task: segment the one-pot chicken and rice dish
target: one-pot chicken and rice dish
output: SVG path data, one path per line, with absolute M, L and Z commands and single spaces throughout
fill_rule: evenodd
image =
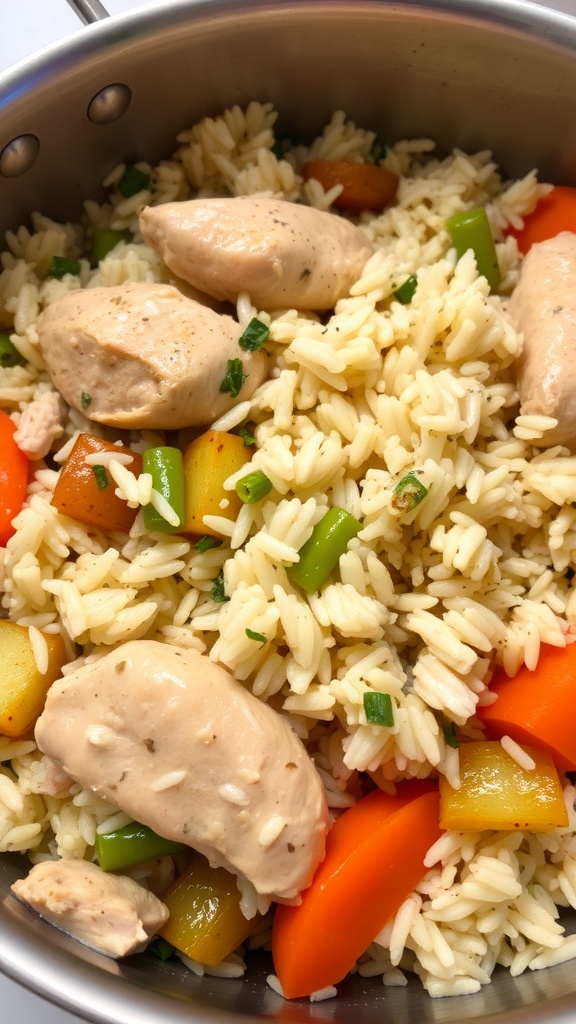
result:
M 508 181 L 489 152 L 437 154 L 432 140 L 415 139 L 386 144 L 338 111 L 313 142 L 282 136 L 271 104 L 256 102 L 201 121 L 178 137 L 175 154 L 156 165 L 122 164 L 108 176 L 105 202 L 87 199 L 76 223 L 57 223 L 42 213 L 7 236 L 0 274 L 3 600 L 0 706 L 0 849 L 23 858 L 13 894 L 54 924 L 110 957 L 145 950 L 179 958 L 194 972 L 240 977 L 256 947 L 270 956 L 269 984 L 288 998 L 333 996 L 349 971 L 399 986 L 415 973 L 431 996 L 474 993 L 503 967 L 515 975 L 574 957 L 576 942 L 561 923 L 562 908 L 576 907 L 575 741 L 572 728 L 575 688 L 576 413 L 572 385 L 575 332 L 576 203 L 572 190 L 539 182 L 536 172 Z

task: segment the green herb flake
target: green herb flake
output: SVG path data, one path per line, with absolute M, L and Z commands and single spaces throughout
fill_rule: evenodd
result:
M 151 178 L 150 174 L 144 172 L 135 166 L 127 166 L 116 187 L 118 191 L 124 196 L 128 198 L 149 187 Z
M 386 157 L 386 145 L 378 140 L 376 139 L 373 144 L 369 154 L 366 160 L 367 163 L 375 164 L 377 165 Z
M 24 365 L 26 361 L 11 341 L 8 332 L 0 332 L 0 367 L 4 368 L 13 367 L 19 365 Z
M 227 370 L 219 389 L 221 393 L 228 393 L 233 397 L 237 397 L 240 392 L 245 379 L 245 375 L 243 363 L 240 358 L 236 358 L 227 360 Z
M 81 265 L 80 261 L 59 256 L 54 256 L 50 272 L 52 277 L 57 279 L 61 279 L 67 274 L 78 276 L 81 269 Z
M 394 718 L 392 702 L 390 694 L 382 692 L 370 691 L 366 691 L 363 696 L 363 701 L 364 709 L 367 721 L 370 724 L 392 727 L 394 724 Z
M 92 402 L 92 396 L 87 392 L 81 392 L 81 406 L 83 410 L 87 410 L 90 406 Z
M 196 544 L 196 548 L 198 552 L 202 554 L 207 551 L 220 545 L 221 541 L 216 538 L 212 536 L 206 535 L 198 540 Z
M 215 580 L 211 590 L 211 594 L 212 600 L 216 603 L 223 603 L 231 599 L 225 593 L 223 572 L 222 571 Z
M 403 305 L 408 305 L 411 301 L 416 291 L 418 283 L 418 279 L 415 274 L 409 276 L 393 293 L 396 299 Z
M 256 438 L 247 428 L 241 427 L 238 432 L 238 436 L 243 440 L 245 446 L 248 447 L 256 444 Z
M 243 351 L 258 351 L 262 346 L 270 334 L 270 328 L 255 316 L 250 321 L 237 342 Z
M 392 506 L 395 511 L 401 513 L 413 511 L 427 495 L 428 490 L 413 473 L 409 473 L 395 486 L 392 497 Z
M 459 748 L 459 740 L 455 724 L 452 722 L 445 726 L 443 731 L 446 744 L 451 747 L 456 749 Z
M 148 945 L 147 950 L 160 959 L 165 961 L 171 958 L 175 951 L 175 947 L 161 936 L 156 936 Z
M 108 475 L 106 470 L 103 465 L 98 464 L 93 466 L 93 471 L 96 482 L 99 490 L 105 490 L 109 485 Z
M 259 642 L 261 647 L 265 646 L 268 641 L 266 637 L 262 634 L 252 630 L 246 627 L 245 632 L 247 637 L 252 640 Z

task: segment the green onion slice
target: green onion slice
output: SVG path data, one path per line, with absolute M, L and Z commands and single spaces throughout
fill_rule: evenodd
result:
M 90 258 L 91 266 L 95 267 L 114 249 L 116 245 L 123 241 L 130 242 L 133 236 L 130 231 L 105 228 L 97 228 L 94 232 Z
M 257 318 L 253 317 L 250 321 L 239 339 L 238 343 L 241 349 L 245 351 L 258 351 L 262 346 L 268 337 L 270 332 L 269 327 Z
M 427 495 L 428 490 L 413 473 L 409 473 L 398 482 L 394 489 L 391 503 L 394 510 L 401 513 L 413 511 Z
M 150 174 L 144 172 L 135 166 L 132 165 L 127 167 L 117 184 L 117 190 L 124 196 L 128 198 L 149 187 L 151 178 Z
M 117 871 L 138 863 L 187 849 L 184 844 L 172 841 L 160 836 L 147 826 L 137 822 L 133 822 L 109 833 L 97 834 L 96 842 L 100 867 L 105 871 Z
M 227 370 L 219 389 L 221 393 L 229 393 L 232 397 L 236 397 L 240 392 L 244 382 L 245 376 L 243 361 L 239 358 L 236 358 L 227 360 Z
M 74 276 L 78 276 L 81 269 L 81 261 L 58 256 L 54 256 L 50 272 L 53 277 L 61 280 L 66 274 L 70 274 Z
M 247 428 L 243 427 L 238 430 L 238 436 L 241 437 L 246 447 L 253 446 L 256 442 L 256 438 Z
M 390 694 L 384 692 L 366 691 L 363 696 L 363 702 L 367 723 L 390 727 L 394 726 L 394 718 L 392 700 Z
M 340 556 L 346 551 L 349 541 L 358 534 L 362 527 L 361 523 L 345 510 L 334 505 L 314 528 L 310 537 L 299 551 L 299 561 L 286 569 L 289 580 L 299 585 L 309 594 L 318 591 L 329 575 L 337 566 Z
M 395 297 L 401 304 L 406 305 L 410 303 L 416 291 L 418 283 L 417 275 L 414 274 L 409 276 L 393 293 Z
M 246 504 L 253 504 L 263 499 L 272 489 L 272 483 L 268 477 L 260 470 L 256 470 L 239 479 L 236 483 L 235 489 L 242 502 Z
M 446 227 L 459 260 L 468 249 L 472 249 L 476 262 L 478 274 L 484 276 L 490 285 L 491 290 L 496 290 L 500 281 L 500 274 L 495 245 L 486 211 L 482 206 L 451 216 L 446 222 Z

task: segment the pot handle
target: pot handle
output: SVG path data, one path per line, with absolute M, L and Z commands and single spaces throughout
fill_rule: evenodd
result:
M 74 11 L 82 22 L 86 25 L 102 20 L 110 16 L 108 12 L 99 0 L 68 0 L 68 4 Z

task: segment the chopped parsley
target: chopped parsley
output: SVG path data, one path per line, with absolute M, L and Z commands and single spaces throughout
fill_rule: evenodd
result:
M 7 332 L 0 332 L 0 367 L 11 367 L 24 364 L 25 360 L 13 344 Z
M 393 293 L 396 298 L 401 304 L 406 305 L 410 303 L 416 291 L 418 280 L 417 276 L 414 274 L 408 277 Z
M 81 267 L 80 261 L 59 256 L 54 256 L 50 272 L 53 277 L 61 280 L 66 274 L 70 274 L 76 276 L 80 273 Z
M 84 410 L 88 409 L 91 404 L 92 400 L 92 396 L 87 392 L 81 392 L 81 406 Z
M 236 358 L 227 360 L 227 370 L 219 389 L 221 393 L 229 393 L 232 397 L 236 397 L 240 392 L 245 379 L 245 375 L 243 363 L 240 358 Z
M 212 587 L 211 594 L 212 600 L 216 603 L 223 603 L 231 599 L 225 593 L 223 572 L 216 578 Z
M 109 482 L 107 473 L 105 467 L 99 464 L 93 466 L 93 471 L 96 482 L 99 490 L 104 490 L 109 486 Z
M 367 163 L 378 164 L 386 157 L 386 145 L 376 139 L 374 142 L 366 160 Z
M 270 328 L 255 316 L 250 321 L 237 342 L 243 351 L 258 351 L 269 336 Z
M 266 637 L 262 634 L 252 630 L 246 627 L 245 632 L 247 637 L 252 640 L 259 642 L 262 648 L 268 642 Z
M 455 724 L 452 722 L 445 726 L 443 731 L 446 744 L 451 747 L 456 749 L 459 748 L 459 740 Z
M 200 538 L 196 544 L 196 548 L 199 553 L 203 553 L 208 550 L 220 545 L 221 541 L 216 538 L 212 536 L 207 535 Z
M 148 945 L 147 950 L 162 960 L 167 960 L 175 953 L 175 947 L 161 936 L 156 936 Z
M 390 727 L 394 725 L 394 718 L 392 702 L 390 694 L 384 692 L 366 691 L 363 696 L 363 704 L 367 722 L 372 724 Z
M 256 439 L 254 435 L 246 428 L 243 427 L 238 430 L 238 435 L 243 441 L 246 447 L 254 445 L 256 443 Z

